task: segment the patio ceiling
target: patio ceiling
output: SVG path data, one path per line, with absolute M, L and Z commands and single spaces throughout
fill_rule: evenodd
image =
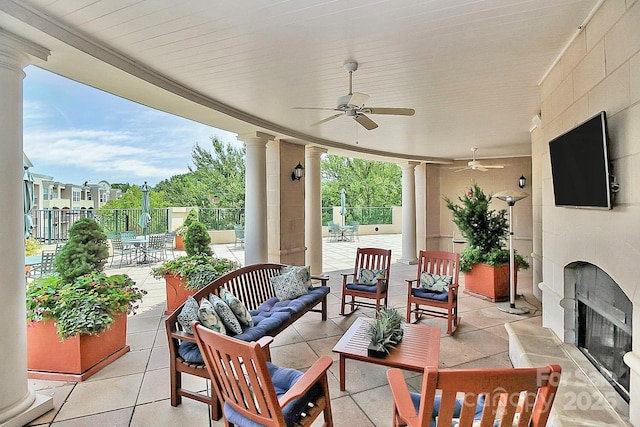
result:
M 540 81 L 600 0 L 382 0 L 372 1 L 322 0 L 187 0 L 1 0 L 0 5 L 0 27 L 51 50 L 49 61 L 33 61 L 37 66 L 146 105 L 240 134 L 261 131 L 291 141 L 311 142 L 330 148 L 330 152 L 343 154 L 345 150 L 397 158 L 433 161 L 470 158 L 470 147 L 479 147 L 478 158 L 531 155 L 529 131 L 532 117 L 540 112 Z M 370 115 L 380 128 L 368 131 L 346 116 L 315 127 L 311 125 L 333 113 L 329 111 L 295 110 L 291 107 L 335 107 L 337 98 L 348 93 L 348 74 L 342 66 L 346 60 L 356 60 L 360 66 L 353 76 L 354 91 L 370 94 L 367 107 L 413 107 L 417 113 L 411 117 Z

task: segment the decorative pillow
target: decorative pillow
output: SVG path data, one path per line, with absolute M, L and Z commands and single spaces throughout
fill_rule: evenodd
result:
M 198 316 L 200 323 L 204 326 L 217 332 L 222 334 L 226 334 L 226 329 L 223 322 L 217 314 L 213 306 L 210 301 L 205 298 L 202 298 L 198 312 Z
M 193 333 L 191 326 L 191 322 L 194 321 L 199 320 L 198 312 L 199 308 L 197 301 L 191 296 L 189 296 L 186 301 L 182 309 L 177 318 L 184 331 L 189 333 Z
M 241 326 L 238 320 L 231 309 L 221 298 L 214 294 L 210 294 L 209 299 L 210 302 L 213 306 L 217 315 L 219 316 L 223 323 L 226 328 L 234 334 L 241 334 L 242 330 Z
M 452 282 L 452 276 L 440 275 L 430 273 L 426 272 L 422 272 L 420 276 L 420 286 L 424 289 L 434 292 L 448 292 L 449 286 Z
M 291 300 L 308 293 L 308 288 L 300 279 L 296 271 L 291 271 L 291 272 L 270 278 L 270 282 L 274 288 L 275 295 L 280 301 Z
M 240 323 L 248 327 L 254 327 L 254 322 L 251 315 L 242 301 L 240 300 L 233 294 L 225 288 L 220 288 L 219 293 L 220 298 L 229 306 L 236 317 Z
M 386 278 L 386 269 L 367 269 L 361 268 L 359 272 L 358 279 L 358 284 L 369 285 L 377 285 L 378 281 L 377 278 Z
M 280 274 L 285 274 L 292 271 L 297 272 L 299 278 L 308 288 L 312 288 L 313 286 L 311 282 L 310 266 L 299 266 L 289 265 L 281 268 Z

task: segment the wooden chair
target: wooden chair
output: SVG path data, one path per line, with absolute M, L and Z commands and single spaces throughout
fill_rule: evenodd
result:
M 386 371 L 394 402 L 393 426 L 428 426 L 437 419 L 437 427 L 456 425 L 460 427 L 491 427 L 495 426 L 544 427 L 547 422 L 561 376 L 561 367 L 557 365 L 547 365 L 546 367 L 530 368 L 472 369 L 446 369 L 440 370 L 436 367 L 425 367 L 421 394 L 410 393 L 401 369 L 394 368 Z M 459 419 L 459 424 L 452 424 L 452 419 Z M 464 397 L 457 398 L 457 393 L 464 393 Z M 443 394 L 436 396 L 438 390 Z
M 416 279 L 407 280 L 407 309 L 406 322 L 411 323 L 411 313 L 414 313 L 416 322 L 424 315 L 448 319 L 447 334 L 452 335 L 457 328 L 460 321 L 458 316 L 459 254 L 455 253 L 439 251 L 420 251 L 418 263 L 418 271 Z M 447 293 L 437 293 L 421 288 L 420 279 L 423 272 L 439 275 L 450 276 L 452 280 Z
M 211 378 L 214 389 L 224 404 L 225 426 L 236 425 L 242 426 L 258 424 L 268 427 L 293 426 L 310 426 L 322 412 L 324 416 L 324 426 L 329 427 L 333 426 L 327 372 L 332 363 L 332 359 L 325 355 L 320 357 L 304 374 L 299 371 L 278 367 L 270 362 L 269 345 L 274 338 L 265 336 L 258 342 L 245 342 L 213 331 L 201 325 L 197 322 L 193 322 L 193 331 Z
M 357 251 L 355 265 L 353 273 L 343 273 L 343 282 L 341 308 L 340 314 L 344 315 L 345 305 L 350 303 L 351 307 L 350 315 L 359 306 L 370 307 L 375 308 L 377 312 L 381 306 L 381 302 L 384 298 L 384 306 L 387 307 L 387 291 L 389 284 L 389 278 L 391 259 L 391 250 L 375 248 L 358 248 Z M 384 270 L 384 277 L 379 277 L 376 283 L 370 284 L 363 284 L 361 278 L 362 269 L 373 270 Z M 375 303 L 367 301 L 365 300 L 375 300 Z M 350 297 L 350 302 L 346 301 L 347 297 Z M 366 301 L 355 300 L 361 298 Z M 347 279 L 352 276 L 351 280 Z

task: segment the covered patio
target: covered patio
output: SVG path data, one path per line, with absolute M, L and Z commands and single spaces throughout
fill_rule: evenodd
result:
M 33 421 L 32 425 L 59 427 L 72 426 L 187 426 L 223 425 L 221 421 L 211 422 L 206 404 L 187 399 L 178 407 L 170 407 L 169 362 L 163 312 L 165 305 L 164 281 L 155 279 L 150 274 L 151 266 L 138 266 L 120 269 L 109 269 L 108 273 L 125 272 L 149 292 L 137 315 L 129 317 L 127 344 L 131 346 L 131 351 L 81 384 L 29 379 L 30 385 L 40 393 L 52 396 L 56 409 Z M 340 316 L 341 272 L 352 272 L 356 247 L 384 247 L 392 250 L 390 306 L 402 309 L 406 307 L 406 279 L 416 277 L 416 266 L 397 262 L 401 252 L 401 234 L 361 236 L 358 242 L 324 242 L 324 272 L 331 276 L 327 322 L 322 322 L 318 313 L 309 313 L 276 337 L 272 347 L 272 356 L 275 364 L 305 370 L 321 355 L 326 354 L 334 359 L 329 376 L 335 426 L 389 426 L 392 419 L 392 400 L 385 373 L 387 368 L 355 361 L 347 361 L 347 389 L 339 392 L 339 372 L 336 354 L 330 350 L 358 316 L 373 316 L 373 310 L 360 309 L 351 316 Z M 540 306 L 532 295 L 530 273 L 524 272 L 519 278 L 519 292 L 526 296 L 518 301 L 533 308 L 530 316 L 509 315 L 496 309 L 496 304 L 462 294 L 459 301 L 462 323 L 454 336 L 446 335 L 446 320 L 421 320 L 422 324 L 441 328 L 440 367 L 510 367 L 507 333 L 503 324 L 511 322 L 540 326 Z M 232 244 L 214 245 L 215 255 L 242 260 L 243 251 Z M 420 389 L 421 375 L 405 371 L 415 392 Z M 206 388 L 206 381 L 190 376 L 194 387 Z

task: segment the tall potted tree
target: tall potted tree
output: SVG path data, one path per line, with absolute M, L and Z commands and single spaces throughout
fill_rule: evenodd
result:
M 467 242 L 467 247 L 460 253 L 460 270 L 464 273 L 465 285 L 465 292 L 494 301 L 506 300 L 509 296 L 509 251 L 504 248 L 509 229 L 506 208 L 498 211 L 488 208 L 492 199 L 491 195 L 486 195 L 475 182 L 463 196 L 457 197 L 461 205 L 454 204 L 447 196 L 443 197 L 447 207 L 452 213 L 454 222 Z M 530 268 L 528 262 L 520 255 L 516 253 L 515 258 L 514 274 L 517 282 L 517 270 Z
M 184 243 L 184 239 L 189 226 L 194 222 L 198 221 L 199 217 L 198 216 L 198 211 L 192 208 L 188 213 L 183 222 L 183 224 L 176 229 L 175 244 L 175 249 L 181 250 L 185 249 Z
M 108 255 L 106 237 L 100 226 L 92 219 L 86 218 L 75 222 L 69 230 L 69 240 L 56 258 L 55 265 L 56 274 L 37 279 L 27 284 L 27 362 L 30 377 L 35 378 L 82 381 L 130 350 L 126 341 L 127 313 L 134 313 L 138 302 L 147 292 L 137 288 L 132 280 L 125 274 L 106 276 L 103 271 Z
M 175 310 L 191 295 L 225 273 L 239 268 L 239 264 L 234 261 L 224 258 L 218 258 L 212 255 L 212 251 L 210 245 L 211 239 L 204 224 L 194 221 L 189 226 L 185 236 L 185 247 L 187 255 L 165 262 L 159 267 L 153 268 L 152 273 L 155 278 L 165 278 L 166 288 L 167 308 L 164 314 L 170 314 Z

